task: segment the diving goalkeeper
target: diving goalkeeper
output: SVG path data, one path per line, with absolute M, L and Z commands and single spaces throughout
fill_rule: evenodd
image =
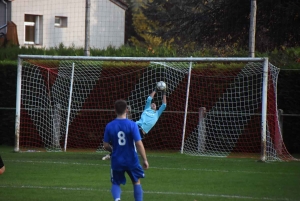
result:
M 156 87 L 153 92 L 147 98 L 145 106 L 140 118 L 136 123 L 138 126 L 140 133 L 142 139 L 146 137 L 146 136 L 149 132 L 154 126 L 160 117 L 163 112 L 166 108 L 167 103 L 166 94 L 166 89 L 162 90 L 161 89 L 162 95 L 162 104 L 157 111 L 157 107 L 155 103 L 152 103 L 152 101 L 158 89 Z M 102 160 L 106 160 L 110 159 L 110 153 L 102 158 Z M 127 109 L 127 114 L 130 112 L 128 108 Z

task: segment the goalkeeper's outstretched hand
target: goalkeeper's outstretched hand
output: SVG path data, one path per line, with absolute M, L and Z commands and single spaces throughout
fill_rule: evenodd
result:
M 167 84 L 165 88 L 166 89 L 160 90 L 162 91 L 162 95 L 166 95 L 167 88 Z

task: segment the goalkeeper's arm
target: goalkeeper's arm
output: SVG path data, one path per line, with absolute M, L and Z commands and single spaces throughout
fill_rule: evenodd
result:
M 167 104 L 166 93 L 167 88 L 166 88 L 162 91 L 162 95 L 163 97 L 162 102 L 165 104 Z
M 156 93 L 157 90 L 156 87 L 150 95 L 151 98 L 153 99 Z
M 152 98 L 154 98 L 154 97 L 158 90 L 157 87 L 157 85 L 149 96 Z
M 165 89 L 162 93 L 163 97 L 162 102 L 165 104 L 167 104 L 166 93 Z

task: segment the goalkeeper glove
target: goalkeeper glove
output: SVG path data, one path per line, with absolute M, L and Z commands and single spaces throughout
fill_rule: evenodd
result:
M 166 87 L 163 91 L 162 89 L 162 95 L 166 95 Z

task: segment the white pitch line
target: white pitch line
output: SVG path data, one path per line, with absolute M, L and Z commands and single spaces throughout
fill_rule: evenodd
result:
M 233 173 L 239 173 L 256 174 L 265 174 L 288 175 L 299 175 L 295 173 L 275 172 L 265 172 L 247 171 L 235 171 L 223 170 L 213 169 L 191 168 L 192 169 L 186 168 L 177 168 L 159 167 L 150 167 L 150 168 L 166 170 L 173 170 L 190 171 L 195 171 L 212 172 L 216 172 Z
M 144 191 L 145 194 L 153 194 L 172 195 L 180 195 L 191 196 L 210 197 L 230 198 L 238 199 L 255 200 L 261 200 L 280 201 L 294 201 L 287 198 L 280 198 L 260 197 L 252 197 L 248 196 L 232 195 L 213 194 L 197 193 L 190 193 L 170 192 L 148 191 Z M 103 189 L 87 188 L 83 188 L 77 187 L 79 188 L 59 187 L 37 186 L 23 186 L 25 185 L 17 186 L 13 186 L 15 185 L 10 186 L 0 185 L 0 188 L 4 188 L 27 189 L 47 189 L 58 190 L 77 191 L 97 191 L 110 193 L 110 189 Z M 133 191 L 121 191 L 124 193 L 133 193 Z
M 110 166 L 110 164 L 100 164 L 84 163 L 79 163 L 75 162 L 77 163 L 72 162 L 72 163 L 67 162 L 63 162 L 49 161 L 40 161 L 26 160 L 28 161 L 22 160 L 6 160 L 6 162 L 9 161 L 9 162 L 26 163 L 38 163 L 53 164 L 71 165 L 80 165 L 95 166 Z
M 297 173 L 277 172 L 269 172 L 249 171 L 232 171 L 226 170 L 212 169 L 192 168 L 182 168 L 162 167 L 153 167 L 151 165 L 149 169 L 171 170 L 186 171 L 213 172 L 232 173 L 237 173 L 256 174 L 267 174 L 286 175 L 298 175 Z M 110 167 L 110 163 L 105 163 L 107 164 L 101 163 L 103 164 L 83 163 L 71 163 L 65 162 L 45 161 L 36 161 L 28 160 L 30 161 L 16 160 L 7 160 L 5 161 L 20 163 L 38 163 L 53 164 L 72 165 L 77 165 L 84 166 L 82 165 L 91 166 L 99 166 Z

